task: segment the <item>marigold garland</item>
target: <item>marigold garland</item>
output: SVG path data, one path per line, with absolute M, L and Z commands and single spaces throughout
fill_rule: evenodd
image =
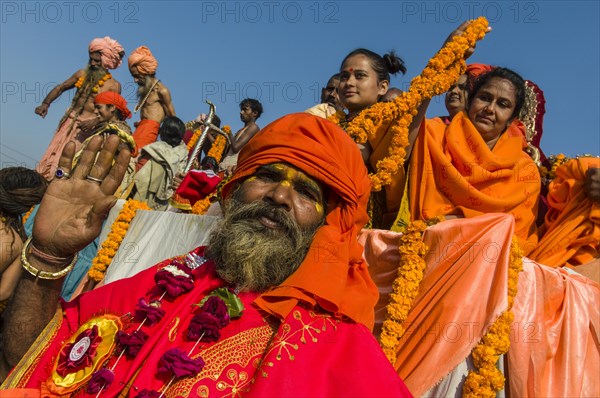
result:
M 550 163 L 552 164 L 551 169 L 548 173 L 548 177 L 551 181 L 552 180 L 556 177 L 556 170 L 563 164 L 569 161 L 571 159 L 567 157 L 563 154 L 561 153 L 555 156 L 550 156 L 549 159 Z
M 223 156 L 227 141 L 222 135 L 218 135 L 216 138 L 207 154 L 208 157 L 214 158 L 217 162 L 221 162 Z M 231 128 L 228 126 L 224 126 L 223 131 L 228 134 L 232 133 L 231 132 Z
M 32 213 L 35 207 L 36 206 L 33 206 L 23 215 L 22 220 L 22 224 L 24 227 L 28 219 Z
M 122 242 L 127 232 L 131 222 L 139 209 L 146 210 L 151 210 L 149 206 L 144 202 L 137 201 L 130 198 L 124 205 L 111 227 L 111 231 L 106 238 L 96 256 L 92 262 L 92 266 L 88 272 L 88 276 L 92 279 L 97 282 L 101 281 L 104 277 L 105 273 Z
M 429 62 L 421 74 L 412 80 L 409 90 L 387 103 L 377 103 L 363 110 L 352 121 L 348 121 L 344 113 L 336 113 L 328 118 L 342 127 L 347 122 L 346 131 L 354 141 L 361 144 L 367 142 L 368 138 L 382 134 L 389 129 L 393 137 L 388 153 L 389 155 L 377 163 L 375 173 L 370 175 L 373 191 L 380 191 L 382 187 L 390 184 L 393 176 L 403 166 L 406 156 L 405 148 L 408 144 L 409 127 L 418 110 L 419 105 L 424 101 L 447 91 L 450 87 L 466 69 L 466 65 L 464 57 L 468 49 L 485 36 L 488 26 L 488 22 L 483 16 L 472 21 L 462 34 L 454 36 Z
M 226 143 L 226 139 L 222 135 L 218 135 L 216 138 L 206 156 L 214 157 L 219 163 L 222 159 L 225 147 Z M 188 151 L 192 150 L 195 146 L 201 134 L 201 130 L 197 128 L 194 132 L 187 145 Z M 230 134 L 231 130 L 230 126 L 224 126 L 222 129 L 225 133 Z
M 425 259 L 428 249 L 422 239 L 423 234 L 428 225 L 423 221 L 417 220 L 408 225 L 406 230 L 400 238 L 399 250 L 400 254 L 400 260 L 397 277 L 393 283 L 393 291 L 390 295 L 390 303 L 386 306 L 387 314 L 383 324 L 379 340 L 381 346 L 387 358 L 394 364 L 396 359 L 396 353 L 395 349 L 406 330 L 403 325 L 412 307 L 413 301 L 418 293 L 426 265 Z
M 196 129 L 193 134 L 188 143 L 187 142 L 187 147 L 188 151 L 190 151 L 195 147 L 197 140 L 198 140 L 201 133 L 201 131 L 200 129 Z
M 227 177 L 224 177 L 219 183 L 213 192 L 203 199 L 197 201 L 192 208 L 192 213 L 199 215 L 204 215 L 207 211 L 213 202 L 220 200 L 222 187 L 232 178 L 232 174 Z
M 212 193 L 206 197 L 200 200 L 196 201 L 192 208 L 192 213 L 194 214 L 201 215 L 205 214 L 212 203 L 212 199 L 217 196 L 215 192 L 214 192 Z
M 96 93 L 98 92 L 100 87 L 104 85 L 106 81 L 110 80 L 113 76 L 109 73 L 108 73 L 104 75 L 92 89 L 92 92 Z M 79 89 L 82 87 L 85 81 L 86 76 L 85 74 L 79 78 L 75 84 L 75 86 Z
M 504 388 L 505 378 L 496 365 L 500 356 L 508 352 L 510 345 L 510 328 L 515 316 L 511 311 L 517 291 L 519 274 L 523 269 L 523 253 L 518 243 L 518 239 L 513 236 L 511 247 L 508 274 L 508 307 L 488 330 L 479 343 L 472 352 L 473 362 L 475 370 L 470 371 L 463 386 L 463 397 L 496 397 L 496 393 Z

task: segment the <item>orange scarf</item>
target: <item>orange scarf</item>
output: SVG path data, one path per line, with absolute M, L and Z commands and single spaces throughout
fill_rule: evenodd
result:
M 254 173 L 259 166 L 278 162 L 291 164 L 330 188 L 325 223 L 317 232 L 308 254 L 298 270 L 280 285 L 261 295 L 254 303 L 262 309 L 283 319 L 301 301 L 312 306 L 318 305 L 337 316 L 345 316 L 372 329 L 374 321 L 374 306 L 378 299 L 377 289 L 371 279 L 362 256 L 363 247 L 357 242 L 357 234 L 369 219 L 366 211 L 370 188 L 370 182 L 359 152 L 355 144 L 342 129 L 327 120 L 307 114 L 301 113 L 286 116 L 272 123 L 263 129 L 244 147 L 239 156 L 237 169 L 231 181 L 222 188 L 223 197 L 227 197 L 235 186 Z
M 591 168 L 600 168 L 600 158 L 580 158 L 573 159 L 559 167 L 556 171 L 556 177 L 549 186 L 548 199 L 549 209 L 546 215 L 544 226 L 546 231 L 535 250 L 530 254 L 530 258 L 543 264 L 555 267 L 580 265 L 588 262 L 599 256 L 600 236 L 600 205 L 588 199 L 583 189 L 586 171 Z
M 537 243 L 537 238 L 535 221 L 541 184 L 538 168 L 529 156 L 522 151 L 523 135 L 516 124 L 511 124 L 506 132 L 500 137 L 493 150 L 489 149 L 481 136 L 463 111 L 456 115 L 449 126 L 434 120 L 426 120 L 422 127 L 413 151 L 410 169 L 409 186 L 411 219 L 428 219 L 436 216 L 452 214 L 468 218 L 487 213 L 511 213 L 515 219 L 515 232 L 525 253 L 531 252 Z

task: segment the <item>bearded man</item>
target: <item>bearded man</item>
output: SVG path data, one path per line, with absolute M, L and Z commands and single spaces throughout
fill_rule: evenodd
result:
M 135 123 L 136 129 L 133 136 L 139 151 L 145 146 L 157 140 L 160 125 L 166 116 L 176 116 L 169 89 L 159 80 L 155 76 L 158 65 L 158 63 L 147 46 L 141 46 L 132 52 L 128 59 L 129 70 L 134 80 L 139 85 L 138 94 L 138 104 L 135 109 L 135 112 L 140 111 L 140 121 Z
M 35 113 L 43 118 L 47 115 L 50 104 L 67 91 L 77 87 L 77 91 L 70 106 L 61 120 L 52 140 L 37 166 L 37 171 L 49 180 L 54 178 L 58 162 L 63 149 L 68 142 L 72 140 L 76 143 L 76 149 L 80 149 L 81 145 L 90 135 L 97 122 L 97 116 L 94 112 L 94 99 L 97 94 L 108 91 L 120 93 L 121 87 L 108 71 L 110 69 L 115 69 L 121 65 L 121 60 L 125 53 L 123 48 L 117 41 L 107 36 L 106 37 L 93 39 L 89 46 L 89 59 L 87 68 L 79 70 L 66 80 L 52 89 L 39 106 L 35 108 Z
M 233 395 L 270 396 L 411 396 L 370 333 L 374 319 L 373 308 L 378 296 L 363 259 L 357 233 L 366 222 L 370 183 L 357 147 L 343 131 L 329 121 L 306 114 L 293 114 L 278 120 L 263 129 L 241 152 L 234 178 L 223 188 L 225 218 L 212 234 L 209 245 L 83 295 L 72 302 L 56 306 L 64 269 L 77 251 L 99 232 L 103 218 L 116 199 L 111 195 L 122 178 L 129 156 L 122 150 L 112 165 L 118 140 L 111 136 L 101 149 L 99 140 L 93 139 L 77 166 L 70 170 L 73 146 L 67 146 L 60 165 L 70 177 L 53 181 L 36 218 L 32 240 L 26 245 L 22 259 L 25 270 L 7 319 L 4 358 L 10 363 L 30 349 L 2 386 L 12 396 L 30 388 L 32 393 L 116 396 L 121 394 L 133 397 Z M 31 344 L 41 325 L 51 320 L 41 335 Z

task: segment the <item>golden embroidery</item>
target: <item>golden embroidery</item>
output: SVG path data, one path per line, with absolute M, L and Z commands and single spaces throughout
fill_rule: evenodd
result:
M 59 307 L 54 316 L 26 353 L 23 358 L 0 386 L 0 390 L 12 388 L 22 388 L 27 384 L 41 357 L 42 353 L 44 353 L 56 336 L 60 328 L 63 317 L 62 309 Z
M 209 390 L 207 386 L 203 385 L 196 390 L 198 396 L 202 398 L 207 398 L 209 395 Z
M 337 328 L 335 324 L 341 322 L 337 319 L 332 319 L 331 316 L 324 314 L 318 314 L 313 311 L 309 311 L 310 320 L 305 323 L 303 319 L 301 311 L 295 310 L 292 315 L 294 319 L 298 320 L 303 326 L 292 332 L 292 327 L 289 323 L 285 323 L 280 326 L 281 333 L 277 334 L 274 342 L 269 348 L 263 357 L 267 357 L 272 351 L 277 350 L 276 358 L 279 362 L 282 358 L 282 350 L 286 352 L 289 360 L 293 361 L 295 357 L 289 349 L 298 350 L 299 346 L 290 342 L 300 334 L 299 339 L 302 343 L 307 344 L 306 334 L 310 335 L 310 341 L 314 342 L 318 342 L 316 335 L 321 333 L 321 331 L 327 331 L 327 325 L 333 326 L 333 333 Z M 264 361 L 260 366 L 258 370 L 263 377 L 268 377 L 268 372 L 263 368 L 268 367 L 273 367 L 274 363 L 270 361 Z M 322 322 L 319 328 L 317 325 L 318 321 Z
M 219 379 L 226 368 L 233 366 L 245 369 L 250 362 L 263 355 L 273 332 L 271 326 L 265 325 L 238 333 L 196 354 L 193 358 L 202 357 L 206 364 L 201 373 L 194 378 L 188 378 L 177 381 L 165 393 L 165 398 L 188 397 L 196 384 L 205 378 L 217 383 L 217 389 L 220 383 Z M 241 372 L 236 379 L 229 376 L 231 371 L 238 373 L 233 369 L 229 369 L 227 375 L 232 384 L 220 384 L 224 390 L 229 385 L 232 390 L 230 396 L 239 395 L 240 389 L 251 381 L 246 372 Z M 196 389 L 200 396 L 208 397 L 210 387 L 203 384 Z M 245 382 L 241 384 L 243 373 L 245 374 L 244 378 Z M 223 393 L 219 393 L 218 397 L 227 396 Z M 233 386 L 237 392 L 233 393 Z
M 177 329 L 180 322 L 180 318 L 179 317 L 175 317 L 171 322 L 169 326 L 171 327 L 171 328 L 168 334 L 169 341 L 172 343 L 174 342 L 177 334 Z M 170 326 L 173 325 L 172 327 Z M 173 324 L 174 322 L 174 326 Z
M 219 381 L 216 386 L 218 391 L 232 390 L 229 394 L 225 395 L 221 395 L 221 397 L 236 397 L 241 396 L 241 392 L 245 392 L 243 388 L 250 382 L 247 372 L 243 371 L 238 373 L 235 369 L 231 369 L 227 371 L 227 378 L 232 381 L 233 384 L 223 381 Z

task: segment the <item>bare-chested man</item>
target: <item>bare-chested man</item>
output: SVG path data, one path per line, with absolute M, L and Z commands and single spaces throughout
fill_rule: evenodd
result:
M 79 70 L 66 80 L 52 89 L 39 106 L 35 109 L 35 113 L 43 118 L 47 115 L 50 104 L 65 92 L 76 87 L 77 91 L 70 106 L 61 120 L 57 130 L 45 153 L 42 157 L 37 167 L 37 171 L 49 180 L 53 178 L 56 170 L 60 155 L 64 147 L 69 141 L 74 140 L 78 151 L 84 140 L 88 138 L 97 122 L 97 116 L 94 112 L 94 98 L 97 93 L 108 91 L 120 93 L 121 89 L 119 82 L 114 79 L 108 70 L 117 68 L 121 63 L 122 58 L 125 54 L 123 47 L 116 41 L 107 36 L 103 38 L 96 38 L 89 44 L 89 60 L 87 68 Z
M 260 128 L 256 123 L 256 121 L 264 111 L 262 105 L 257 99 L 246 98 L 240 102 L 240 118 L 245 125 L 234 135 L 230 135 L 230 146 L 227 155 L 220 164 L 220 170 L 227 170 L 231 173 L 237 162 L 237 157 L 242 148 L 249 142 L 251 138 L 259 132 Z
M 158 63 L 150 51 L 147 46 L 140 46 L 129 56 L 128 63 L 130 72 L 133 78 L 139 87 L 138 92 L 138 96 L 139 102 L 134 111 L 141 111 L 141 120 L 136 125 L 136 129 L 133 136 L 139 151 L 144 146 L 156 141 L 160 125 L 166 116 L 176 116 L 175 110 L 172 103 L 170 91 L 155 75 Z

